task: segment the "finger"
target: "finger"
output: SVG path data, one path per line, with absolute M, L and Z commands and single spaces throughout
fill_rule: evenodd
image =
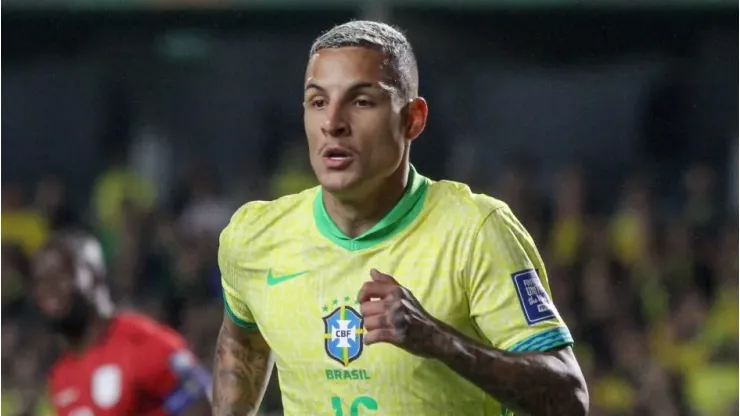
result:
M 363 341 L 365 345 L 369 345 L 379 343 L 394 343 L 395 338 L 391 329 L 376 329 L 365 334 Z
M 361 315 L 366 318 L 370 316 L 381 314 L 385 312 L 387 308 L 386 303 L 381 301 L 376 300 L 374 301 L 369 301 L 361 303 L 360 308 Z
M 383 314 L 381 315 L 376 315 L 368 317 L 364 319 L 364 327 L 367 332 L 380 329 L 387 327 L 387 319 L 383 318 L 386 316 Z
M 373 281 L 389 283 L 395 285 L 399 285 L 399 283 L 391 276 L 387 274 L 381 272 L 376 269 L 371 269 L 370 274 Z
M 358 294 L 358 301 L 362 303 L 362 302 L 366 302 L 372 299 L 382 299 L 392 294 L 396 290 L 398 286 L 383 282 L 374 281 L 370 281 L 363 284 L 363 286 Z

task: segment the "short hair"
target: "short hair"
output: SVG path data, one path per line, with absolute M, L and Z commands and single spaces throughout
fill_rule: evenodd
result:
M 418 97 L 418 70 L 416 58 L 411 46 L 405 35 L 398 29 L 387 24 L 378 22 L 362 20 L 355 20 L 336 26 L 318 37 L 314 42 L 310 50 L 309 59 L 322 49 L 330 49 L 346 47 L 362 47 L 382 51 L 388 58 L 387 65 L 391 71 L 392 83 L 399 89 L 406 99 Z

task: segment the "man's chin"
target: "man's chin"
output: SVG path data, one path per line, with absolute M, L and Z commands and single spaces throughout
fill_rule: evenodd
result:
M 53 331 L 62 335 L 72 337 L 78 337 L 83 333 L 88 320 L 78 317 L 67 316 L 59 318 L 48 318 L 47 322 Z
M 54 331 L 63 335 L 74 338 L 79 337 L 85 330 L 90 321 L 92 320 L 95 312 L 94 306 L 89 303 L 81 294 L 76 294 L 73 298 L 71 305 L 64 313 L 52 316 L 48 315 L 44 318 Z
M 318 179 L 324 191 L 337 196 L 341 195 L 350 194 L 356 189 L 360 181 L 358 175 L 350 171 L 347 170 L 343 171 L 331 171 L 322 173 Z

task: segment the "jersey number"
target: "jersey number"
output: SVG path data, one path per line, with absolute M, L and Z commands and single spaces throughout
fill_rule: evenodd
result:
M 378 409 L 378 404 L 376 400 L 368 396 L 358 396 L 351 403 L 348 416 L 360 416 L 360 407 L 363 407 L 370 411 L 374 411 Z M 331 398 L 332 407 L 335 411 L 335 416 L 346 416 L 342 407 L 342 403 L 340 398 L 336 396 Z

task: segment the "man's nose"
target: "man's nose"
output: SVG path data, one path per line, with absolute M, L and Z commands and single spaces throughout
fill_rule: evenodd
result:
M 326 135 L 334 137 L 340 137 L 349 135 L 351 131 L 346 115 L 341 106 L 337 105 L 331 105 L 324 114 L 326 114 L 326 118 L 322 127 L 322 131 Z

